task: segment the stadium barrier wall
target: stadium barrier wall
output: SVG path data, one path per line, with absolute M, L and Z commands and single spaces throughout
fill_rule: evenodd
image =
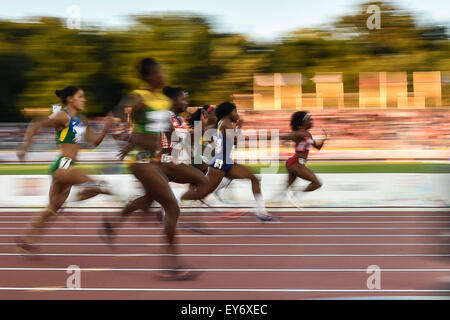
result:
M 450 206 L 450 174 L 318 174 L 319 178 L 323 184 L 321 189 L 308 193 L 295 192 L 296 196 L 293 200 L 307 207 L 443 207 Z M 48 205 L 48 194 L 51 178 L 47 175 L 1 175 L 0 180 L 0 207 L 41 207 Z M 100 175 L 95 177 L 106 181 L 111 185 L 115 196 L 100 195 L 86 201 L 76 202 L 72 201 L 79 187 L 73 187 L 66 207 L 98 207 L 119 208 L 123 206 L 125 201 L 143 194 L 143 189 L 139 182 L 131 175 Z M 242 180 L 237 180 L 232 182 L 226 190 L 219 193 L 224 201 L 220 201 L 216 196 L 211 195 L 205 200 L 212 205 L 234 207 L 241 206 L 253 206 L 254 202 L 250 182 Z M 287 174 L 261 174 L 260 176 L 264 199 L 268 207 L 293 207 L 287 195 L 283 190 L 287 178 Z M 186 190 L 187 186 L 171 183 L 174 193 L 180 194 Z M 302 190 L 307 183 L 298 179 L 294 184 L 294 190 Z M 198 201 L 190 205 L 202 206 Z
M 355 160 L 365 159 L 369 160 L 384 159 L 406 159 L 439 160 L 446 161 L 450 159 L 450 151 L 448 148 L 436 149 L 429 149 L 420 148 L 416 149 L 402 149 L 398 150 L 386 149 L 371 149 L 363 150 L 359 149 L 339 150 L 334 150 L 324 149 L 320 151 L 312 150 L 309 155 L 309 160 L 324 160 L 335 161 L 336 159 L 345 160 Z M 286 159 L 293 155 L 292 148 L 270 149 L 259 148 L 257 149 L 237 149 L 234 151 L 235 161 L 246 160 L 249 162 L 257 162 L 258 159 L 262 161 L 272 161 L 280 159 Z M 104 161 L 115 161 L 120 162 L 117 157 L 117 150 L 108 150 L 100 151 L 87 149 L 80 153 L 77 158 L 77 162 Z M 39 161 L 52 162 L 60 155 L 58 151 L 31 151 L 27 153 L 26 161 L 29 162 Z M 0 162 L 18 162 L 16 150 L 0 151 Z M 270 142 L 267 147 L 270 148 Z M 372 142 L 376 145 L 376 141 Z

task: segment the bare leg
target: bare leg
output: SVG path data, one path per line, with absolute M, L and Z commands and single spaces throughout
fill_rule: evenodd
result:
M 178 268 L 178 260 L 176 256 L 177 252 L 175 235 L 176 233 L 176 226 L 180 212 L 179 207 L 166 178 L 162 174 L 155 165 L 149 164 L 133 163 L 130 168 L 132 172 L 143 185 L 147 194 L 151 194 L 155 200 L 161 204 L 165 211 L 166 215 L 165 231 L 168 243 L 167 250 L 170 256 L 167 265 L 171 268 Z
M 208 181 L 207 177 L 199 170 L 191 166 L 183 164 L 164 163 L 160 165 L 161 171 L 165 174 L 170 181 L 182 184 L 190 183 L 197 187 L 203 185 L 207 185 Z
M 246 179 L 251 181 L 253 194 L 256 202 L 256 214 L 258 218 L 262 221 L 274 221 L 278 218 L 268 215 L 263 198 L 262 197 L 259 179 L 246 167 L 242 165 L 238 164 L 233 164 L 233 165 L 227 175 L 227 177 L 234 179 Z
M 119 228 L 121 223 L 125 221 L 132 213 L 140 209 L 141 210 L 147 213 L 149 208 L 153 202 L 153 199 L 148 196 L 149 195 L 145 195 L 128 202 L 127 204 L 122 210 L 119 216 L 115 217 L 114 218 L 109 220 L 112 225 L 110 226 L 113 228 Z
M 85 200 L 93 197 L 99 194 L 110 194 L 109 190 L 106 190 L 106 188 L 101 186 L 104 183 L 95 180 L 82 171 L 78 169 L 73 167 L 69 167 L 68 169 L 60 169 L 56 170 L 53 176 L 58 182 L 70 185 L 78 185 L 88 183 L 94 183 L 99 184 L 94 186 L 88 186 L 79 191 L 77 197 L 77 201 Z
M 313 171 L 307 167 L 306 166 L 295 163 L 288 168 L 290 174 L 294 175 L 300 178 L 305 180 L 310 181 L 310 184 L 302 191 L 305 192 L 310 192 L 315 190 L 321 187 L 322 185 Z
M 289 171 L 289 168 L 288 170 L 288 178 L 286 188 L 286 190 L 290 188 L 290 187 L 295 181 L 297 177 L 298 176 L 294 173 Z
M 183 200 L 200 200 L 204 198 L 215 190 L 220 183 L 220 182 L 225 175 L 225 173 L 219 170 L 210 167 L 207 174 L 208 182 L 207 184 L 203 184 L 195 188 L 189 190 L 180 198 Z
M 37 217 L 33 220 L 31 224 L 31 228 L 26 232 L 23 238 L 23 242 L 32 244 L 37 242 L 37 236 L 42 235 L 44 229 L 47 225 L 53 219 L 57 216 L 57 212 L 65 202 L 70 192 L 71 186 L 57 182 L 58 181 L 53 180 L 51 184 L 49 195 L 49 206 Z

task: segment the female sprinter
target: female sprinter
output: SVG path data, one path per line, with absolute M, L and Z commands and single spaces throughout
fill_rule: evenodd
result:
M 184 149 L 190 144 L 190 136 L 188 125 L 186 121 L 180 114 L 184 113 L 188 104 L 185 93 L 181 87 L 174 88 L 170 87 L 163 87 L 163 93 L 172 101 L 172 107 L 169 112 L 171 118 L 172 126 L 170 131 L 166 133 L 162 132 L 160 138 L 160 144 L 161 150 L 157 156 L 152 161 L 157 164 L 166 177 L 171 181 L 177 183 L 184 184 L 188 183 L 196 187 L 207 184 L 207 179 L 201 171 L 189 165 L 191 159 L 190 153 Z M 128 203 L 122 211 L 120 218 L 117 220 L 113 227 L 118 229 L 118 224 L 133 212 L 141 208 L 145 213 L 151 205 L 154 199 L 148 196 L 142 196 Z M 133 149 L 134 145 L 130 144 L 120 151 L 120 158 L 123 159 L 126 154 Z M 162 221 L 162 212 L 158 216 Z
M 201 124 L 201 135 L 198 145 L 202 147 L 197 150 L 196 151 L 194 147 L 193 158 L 190 164 L 195 167 L 201 171 L 206 175 L 208 170 L 209 164 L 210 159 L 203 157 L 203 148 L 209 148 L 209 142 L 204 140 L 203 136 L 206 131 L 214 128 L 217 121 L 217 118 L 215 114 L 215 106 L 211 105 L 206 105 L 197 109 L 188 120 L 188 123 L 191 130 L 191 141 L 194 141 L 195 136 L 194 132 L 196 127 L 194 126 Z M 200 159 L 202 163 L 198 163 Z
M 224 102 L 219 105 L 215 111 L 217 118 L 216 128 L 218 132 L 214 138 L 215 142 L 215 154 L 209 164 L 209 169 L 207 175 L 209 182 L 205 187 L 201 187 L 189 190 L 182 196 L 181 200 L 200 200 L 204 198 L 209 194 L 215 190 L 225 176 L 231 179 L 247 179 L 251 181 L 252 189 L 257 205 L 255 213 L 259 220 L 264 221 L 275 221 L 279 219 L 268 214 L 262 197 L 259 180 L 256 177 L 248 168 L 233 161 L 232 154 L 237 135 L 236 128 L 240 129 L 242 125 L 242 120 L 240 119 L 235 105 L 229 102 Z M 235 134 L 230 134 L 232 132 Z
M 295 154 L 287 160 L 286 165 L 288 172 L 287 191 L 290 187 L 293 184 L 297 177 L 309 181 L 310 183 L 302 192 L 311 192 L 321 187 L 321 183 L 318 179 L 314 172 L 305 165 L 307 161 L 309 150 L 313 147 L 319 150 L 323 147 L 324 142 L 328 139 L 324 130 L 325 137 L 322 141 L 316 142 L 309 131 L 313 126 L 313 121 L 310 115 L 302 110 L 292 115 L 290 125 L 292 129 L 292 133 L 282 138 L 291 140 L 295 142 Z
M 204 139 L 206 131 L 214 129 L 217 122 L 217 117 L 215 114 L 215 106 L 211 105 L 206 105 L 197 109 L 188 120 L 189 125 L 192 131 L 191 136 L 192 137 L 191 141 L 194 141 L 195 135 L 194 133 L 196 124 L 201 124 L 202 132 L 202 136 L 199 142 L 200 150 L 194 150 L 191 165 L 199 169 L 206 175 L 208 171 L 210 159 L 212 158 L 205 155 L 212 155 L 214 151 L 214 145 L 212 137 L 209 142 Z M 226 177 L 224 177 L 213 193 L 221 202 L 222 200 L 219 194 L 219 191 L 228 187 L 232 180 Z M 208 203 L 201 201 L 209 207 Z M 197 163 L 199 159 L 202 163 Z
M 126 107 L 131 107 L 131 117 L 134 122 L 134 131 L 131 137 L 131 143 L 142 149 L 135 162 L 130 165 L 131 171 L 144 187 L 147 197 L 160 203 L 166 214 L 165 232 L 167 236 L 168 246 L 168 255 L 165 264 L 167 268 L 160 275 L 160 279 L 173 280 L 182 280 L 192 278 L 193 274 L 190 270 L 182 269 L 178 261 L 175 234 L 180 211 L 177 200 L 168 184 L 168 180 L 156 163 L 152 163 L 152 158 L 159 146 L 161 132 L 169 132 L 171 125 L 171 117 L 168 111 L 171 107 L 171 101 L 164 95 L 156 90 L 163 88 L 163 76 L 159 64 L 151 58 L 141 60 L 139 68 L 140 75 L 145 85 L 144 89 L 134 90 L 130 96 L 120 103 L 116 111 L 117 115 L 126 121 L 124 111 Z M 105 236 L 112 238 L 114 233 L 111 223 L 105 220 L 104 225 Z
M 44 212 L 33 222 L 31 227 L 23 238 L 17 239 L 16 243 L 19 250 L 26 253 L 36 253 L 37 249 L 33 244 L 41 231 L 51 219 L 58 215 L 58 211 L 64 203 L 69 195 L 72 186 L 87 183 L 91 183 L 90 191 L 91 196 L 101 193 L 109 194 L 107 188 L 100 182 L 93 179 L 78 169 L 73 167 L 77 158 L 81 143 L 85 140 L 94 146 L 98 146 L 105 136 L 112 123 L 112 117 L 106 117 L 103 129 L 100 134 L 95 134 L 89 126 L 86 120 L 76 114 L 84 109 L 86 101 L 83 90 L 79 87 L 69 86 L 61 90 L 54 91 L 66 108 L 53 114 L 47 118 L 40 118 L 32 122 L 26 133 L 24 143 L 18 151 L 18 156 L 20 160 L 24 159 L 26 152 L 29 148 L 33 138 L 39 131 L 43 127 L 53 127 L 57 130 L 56 137 L 56 141 L 60 148 L 61 154 L 52 165 L 49 172 L 52 176 L 52 180 L 50 188 L 49 197 L 50 203 Z

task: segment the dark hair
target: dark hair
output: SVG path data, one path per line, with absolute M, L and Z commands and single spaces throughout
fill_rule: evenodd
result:
M 294 131 L 298 130 L 299 128 L 303 123 L 305 119 L 305 116 L 309 114 L 308 113 L 304 111 L 299 111 L 297 112 L 296 112 L 292 115 L 290 125 Z
M 182 87 L 178 87 L 174 88 L 174 87 L 167 86 L 162 89 L 163 93 L 168 97 L 172 99 L 176 98 L 179 94 L 183 93 L 183 89 Z
M 193 128 L 194 128 L 194 125 L 195 121 L 201 121 L 202 108 L 199 107 L 191 116 L 187 121 L 190 127 Z
M 217 118 L 216 127 L 220 120 L 230 114 L 236 108 L 235 104 L 234 104 L 230 102 L 224 102 L 220 104 L 219 104 L 215 110 L 215 114 L 216 114 Z
M 212 107 L 214 111 L 215 110 L 214 107 L 211 106 L 213 105 L 204 105 L 203 107 L 199 107 L 191 116 L 188 120 L 187 119 L 189 126 L 193 128 L 194 126 L 194 122 L 197 121 L 201 121 L 201 115 L 203 110 L 206 111 Z M 211 110 L 210 112 L 212 112 Z
M 212 105 L 205 105 L 201 108 L 204 110 L 208 112 L 209 114 L 208 109 L 212 108 L 213 109 L 209 112 L 215 111 L 215 107 Z
M 55 94 L 59 97 L 62 104 L 66 105 L 67 103 L 67 98 L 72 96 L 78 92 L 81 88 L 74 86 L 68 86 L 61 90 L 55 90 Z
M 140 61 L 138 69 L 141 76 L 143 78 L 148 75 L 152 73 L 154 68 L 159 64 L 153 59 L 151 58 L 145 58 Z

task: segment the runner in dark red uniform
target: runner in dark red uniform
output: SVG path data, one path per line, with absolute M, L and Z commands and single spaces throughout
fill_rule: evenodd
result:
M 318 142 L 315 141 L 309 131 L 313 126 L 313 121 L 310 115 L 303 111 L 293 113 L 290 124 L 292 129 L 291 133 L 282 139 L 291 140 L 295 142 L 295 154 L 287 160 L 286 165 L 288 172 L 287 190 L 293 184 L 297 177 L 311 182 L 302 192 L 311 192 L 321 187 L 321 183 L 313 171 L 305 165 L 308 158 L 309 150 L 313 147 L 319 150 L 323 147 L 324 143 L 327 138 L 325 131 L 325 138 Z

